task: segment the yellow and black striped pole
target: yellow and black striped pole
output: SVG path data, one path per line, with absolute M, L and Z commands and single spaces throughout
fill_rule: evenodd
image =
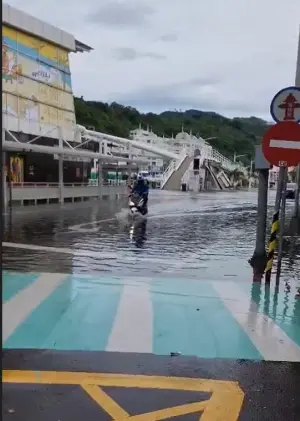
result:
M 268 246 L 267 262 L 265 272 L 265 279 L 266 283 L 270 283 L 273 264 L 276 246 L 277 246 L 277 235 L 279 228 L 279 209 L 278 211 L 274 213 L 272 223 L 271 230 L 271 234 Z

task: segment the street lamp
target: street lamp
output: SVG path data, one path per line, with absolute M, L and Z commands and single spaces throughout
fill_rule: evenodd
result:
M 216 139 L 219 137 L 209 137 L 202 140 L 206 141 Z
M 246 156 L 246 154 L 236 155 L 236 152 L 234 152 L 234 156 L 233 161 L 235 163 L 237 158 Z

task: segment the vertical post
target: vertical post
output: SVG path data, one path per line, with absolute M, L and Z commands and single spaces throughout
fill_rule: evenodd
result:
M 267 260 L 266 247 L 265 248 L 266 240 L 267 209 L 268 201 L 268 185 L 269 169 L 260 169 L 259 172 L 258 201 L 257 214 L 257 218 L 256 241 L 255 250 L 253 255 L 249 262 L 253 269 L 253 282 L 260 281 L 263 276 Z
M 299 214 L 299 207 L 300 189 L 300 166 L 299 164 L 296 168 L 296 177 L 295 184 L 296 182 L 295 200 L 293 217 L 298 219 L 300 215 Z
M 297 234 L 299 230 L 299 219 L 300 217 L 299 212 L 299 208 L 300 186 L 300 165 L 299 163 L 296 169 L 296 182 L 295 201 L 294 210 L 292 220 L 292 225 L 296 231 Z M 299 29 L 298 47 L 297 56 L 296 71 L 295 82 L 295 86 L 300 87 L 300 27 Z
M 59 200 L 60 204 L 64 204 L 64 189 L 63 170 L 63 156 L 62 152 L 63 148 L 63 140 L 61 130 L 59 132 L 59 148 L 61 149 L 61 153 L 59 155 L 58 167 L 59 175 L 59 194 L 60 192 Z
M 128 165 L 128 176 L 127 185 L 131 185 L 132 169 L 132 164 L 129 160 Z M 130 161 L 132 158 L 132 147 L 130 143 L 128 146 L 128 157 Z
M 278 252 L 277 261 L 276 283 L 276 285 L 279 285 L 280 276 L 281 272 L 282 257 L 283 251 L 283 240 L 285 225 L 285 221 L 286 199 L 286 190 L 288 169 L 283 167 L 282 194 L 282 204 L 280 221 L 279 236 Z
M 99 158 L 98 160 L 98 198 L 101 199 L 102 199 L 102 195 L 103 179 L 103 171 L 102 164 Z
M 281 167 L 279 171 L 278 179 L 277 184 L 277 189 L 275 203 L 275 207 L 272 222 L 271 229 L 271 233 L 268 246 L 268 250 L 265 280 L 268 285 L 271 280 L 271 276 L 274 258 L 276 246 L 277 246 L 277 235 L 279 228 L 279 217 L 282 195 L 282 191 L 285 171 L 285 167 Z
M 249 179 L 248 188 L 251 189 L 252 185 L 252 183 L 251 183 L 253 171 L 252 172 L 253 164 L 253 160 L 250 161 L 249 175 Z M 269 179 L 268 181 L 268 186 L 269 184 Z
M 118 187 L 119 183 L 119 164 L 117 161 L 116 172 L 116 184 Z
M 300 87 L 300 26 L 299 28 L 299 32 L 298 45 L 297 58 L 296 71 L 295 82 L 295 86 Z
M 5 213 L 6 213 L 8 206 L 8 200 L 7 181 L 7 175 L 8 173 L 6 165 L 6 159 L 7 155 L 6 152 L 2 152 L 2 174 L 3 192 L 3 209 Z

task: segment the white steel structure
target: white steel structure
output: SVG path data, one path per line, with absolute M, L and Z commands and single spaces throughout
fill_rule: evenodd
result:
M 219 171 L 215 171 L 216 174 L 211 176 L 218 179 L 225 188 L 231 187 L 231 183 L 226 174 L 238 170 L 246 176 L 248 176 L 248 171 L 241 163 L 232 161 L 224 156 L 217 150 L 211 146 L 208 142 L 212 138 L 204 139 L 182 131 L 173 138 L 159 137 L 151 131 L 139 128 L 131 132 L 131 138 L 141 145 L 147 145 L 147 147 L 154 145 L 158 145 L 162 148 L 177 155 L 177 159 L 172 160 L 160 175 L 161 186 L 164 187 L 174 172 L 178 171 L 184 161 L 186 166 L 186 156 L 194 156 L 194 151 L 199 149 L 201 156 L 201 167 L 205 164 L 213 166 L 219 167 Z M 155 159 L 155 154 L 145 152 L 140 155 L 148 159 L 148 165 L 143 168 L 154 175 L 158 169 L 157 161 Z M 191 163 L 189 167 L 182 178 L 182 182 L 187 184 L 194 179 L 194 173 Z M 163 161 L 164 167 L 166 167 L 166 161 Z M 136 156 L 140 156 L 139 151 Z M 162 165 L 160 165 L 160 170 L 162 170 Z M 136 147 L 132 150 L 136 151 Z M 157 178 L 157 173 L 154 177 Z

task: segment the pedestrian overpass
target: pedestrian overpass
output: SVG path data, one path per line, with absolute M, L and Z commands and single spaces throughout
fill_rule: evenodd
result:
M 104 141 L 110 141 L 125 146 L 128 152 L 128 158 L 132 160 L 132 148 L 150 152 L 157 155 L 172 160 L 162 176 L 161 185 L 161 189 L 172 190 L 181 190 L 181 179 L 191 166 L 194 156 L 190 156 L 185 148 L 178 154 L 149 144 L 94 131 L 86 129 L 84 126 L 78 125 L 76 134 L 78 142 L 84 140 L 84 142 L 91 140 L 99 143 L 99 150 L 101 150 L 101 143 Z M 239 167 L 243 172 L 247 172 L 245 168 L 227 158 L 214 148 L 210 146 L 201 148 L 201 166 L 205 167 L 211 175 L 218 189 L 222 190 L 231 187 L 231 182 L 227 174 L 229 174 Z
M 182 178 L 191 166 L 194 157 L 190 155 L 184 147 L 179 154 L 149 144 L 90 130 L 80 125 L 76 125 L 76 129 L 74 135 L 74 141 L 77 146 L 73 146 L 60 135 L 59 146 L 47 146 L 34 143 L 40 138 L 37 137 L 28 142 L 20 142 L 8 129 L 3 129 L 2 142 L 3 151 L 30 152 L 58 155 L 61 163 L 65 155 L 86 158 L 95 159 L 102 163 L 122 162 L 127 164 L 130 168 L 132 164 L 140 165 L 149 162 L 144 158 L 133 155 L 133 148 L 140 150 L 147 151 L 162 157 L 167 158 L 171 161 L 165 172 L 163 173 L 161 183 L 161 189 L 172 190 L 180 190 Z M 201 148 L 201 166 L 206 167 L 211 174 L 216 186 L 220 189 L 231 187 L 230 181 L 227 175 L 234 171 L 239 166 L 221 154 L 212 146 Z M 124 146 L 126 154 L 113 155 L 108 151 L 107 142 L 112 142 Z M 91 141 L 95 142 L 99 144 L 98 152 L 95 152 L 81 148 L 87 143 Z M 11 140 L 7 140 L 6 132 Z

